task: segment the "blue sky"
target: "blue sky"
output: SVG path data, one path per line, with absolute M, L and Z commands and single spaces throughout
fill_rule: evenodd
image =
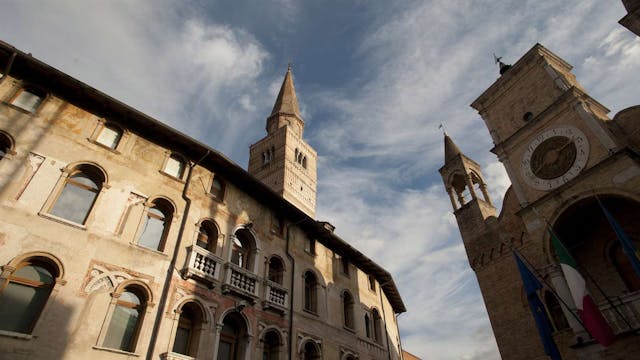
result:
M 499 206 L 509 182 L 499 161 L 488 151 L 492 145 L 485 126 L 469 104 L 499 76 L 491 53 L 501 55 L 506 63 L 513 63 L 538 41 L 576 67 L 573 72 L 591 95 L 615 112 L 638 103 L 637 90 L 640 86 L 640 39 L 616 23 L 625 13 L 621 1 L 576 0 L 496 1 L 173 1 L 25 1 L 5 2 L 0 16 L 0 38 L 59 69 L 227 154 L 232 159 L 246 168 L 249 145 L 265 135 L 264 127 L 289 61 L 293 63 L 294 78 L 306 126 L 305 137 L 319 154 L 318 218 L 335 224 L 337 233 L 392 272 L 409 311 L 399 317 L 404 348 L 428 359 L 495 359 L 499 357 L 475 277 L 468 265 L 451 208 L 437 171 L 443 162 L 442 135 L 437 126 L 442 122 L 463 151 L 482 165 L 494 202 Z

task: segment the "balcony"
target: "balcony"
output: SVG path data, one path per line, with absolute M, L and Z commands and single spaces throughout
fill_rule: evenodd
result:
M 281 285 L 269 280 L 265 280 L 265 290 L 263 304 L 263 308 L 267 309 L 271 309 L 283 314 L 287 311 L 288 303 L 288 290 Z
M 232 263 L 229 262 L 224 265 L 225 269 L 225 274 L 224 281 L 222 288 L 223 293 L 233 293 L 248 300 L 252 303 L 255 303 L 258 298 L 258 285 L 257 276 L 251 272 Z
M 611 300 L 615 308 L 606 301 L 599 304 L 599 308 L 613 330 L 617 334 L 640 328 L 640 291 L 636 291 L 636 292 L 613 298 Z M 620 317 L 619 313 L 626 318 L 626 322 Z M 627 322 L 632 326 L 630 330 L 629 326 Z
M 188 257 L 186 265 L 183 269 L 182 272 L 184 278 L 194 278 L 207 283 L 209 287 L 213 288 L 219 281 L 219 275 L 223 262 L 223 260 L 207 250 L 195 245 L 188 248 Z
M 171 352 L 167 352 L 169 353 L 164 353 L 159 356 L 163 360 L 194 360 L 195 358 L 193 357 L 177 353 Z

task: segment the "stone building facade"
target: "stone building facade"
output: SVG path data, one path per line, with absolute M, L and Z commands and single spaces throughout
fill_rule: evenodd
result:
M 553 324 L 553 336 L 563 359 L 640 359 L 640 280 L 634 272 L 598 202 L 605 205 L 636 244 L 640 246 L 640 226 L 637 220 L 640 208 L 640 105 L 620 111 L 611 120 L 607 115 L 609 110 L 586 93 L 571 72 L 572 66 L 542 46 L 537 44 L 512 66 L 501 64 L 501 75 L 472 105 L 484 120 L 495 145 L 492 150 L 504 166 L 512 184 L 507 191 L 499 215 L 487 193 L 485 181 L 479 165 L 463 153 L 450 137 L 445 135 L 445 163 L 440 172 L 451 201 L 471 267 L 475 270 L 502 359 L 548 359 L 543 350 L 516 265 L 512 251 L 517 250 L 532 266 L 547 286 L 539 295 Z M 588 289 L 617 336 L 616 342 L 606 348 L 596 343 L 573 314 L 576 308 L 569 296 L 567 284 L 550 243 L 549 226 L 556 233 L 575 258 L 587 280 Z M 557 300 L 553 292 L 568 300 L 566 306 Z
M 284 107 L 282 99 L 296 99 L 290 70 L 267 125 L 268 137 L 251 147 L 250 168 L 252 175 L 214 150 L 4 43 L 0 43 L 0 311 L 0 358 L 5 359 L 300 359 L 402 359 L 396 315 L 406 310 L 391 275 L 337 235 L 329 223 L 315 221 L 315 151 L 302 140 L 303 120 L 291 103 Z M 275 150 L 268 158 L 263 152 Z

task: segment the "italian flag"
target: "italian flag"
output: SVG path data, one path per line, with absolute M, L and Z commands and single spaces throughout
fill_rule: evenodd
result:
M 551 229 L 549 229 L 551 236 L 553 248 L 560 262 L 561 268 L 570 291 L 573 300 L 576 306 L 578 314 L 585 328 L 595 340 L 605 347 L 610 345 L 614 341 L 615 335 L 588 292 L 586 286 L 585 280 L 578 271 L 576 263 L 562 243 L 555 235 Z

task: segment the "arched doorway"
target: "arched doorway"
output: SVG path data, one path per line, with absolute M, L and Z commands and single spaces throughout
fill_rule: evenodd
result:
M 633 270 L 627 256 L 621 251 L 620 244 L 613 229 L 607 220 L 598 202 L 598 198 L 611 214 L 635 244 L 637 248 L 640 244 L 640 222 L 636 219 L 640 211 L 640 203 L 628 198 L 616 196 L 599 195 L 599 198 L 592 197 L 581 200 L 569 207 L 560 215 L 553 226 L 555 232 L 577 262 L 591 292 L 596 302 L 603 301 L 604 297 L 597 288 L 595 283 L 609 296 L 616 296 L 626 293 L 640 291 L 640 280 Z
M 315 342 L 311 341 L 307 341 L 304 345 L 303 350 L 303 354 L 302 359 L 305 360 L 317 360 L 321 358 L 320 354 L 320 350 L 318 346 Z
M 264 336 L 262 340 L 263 341 L 262 360 L 277 360 L 281 358 L 280 356 L 281 340 L 280 335 L 274 330 L 269 330 Z
M 247 347 L 247 327 L 244 319 L 238 312 L 232 312 L 225 316 L 219 340 L 218 349 L 217 360 L 237 360 L 244 359 L 244 355 Z

